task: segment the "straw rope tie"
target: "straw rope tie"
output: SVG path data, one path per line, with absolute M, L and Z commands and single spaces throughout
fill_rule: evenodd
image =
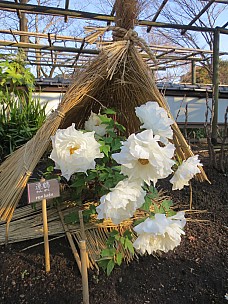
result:
M 32 172 L 30 171 L 26 171 L 25 173 L 25 177 L 26 176 L 30 177 L 32 174 Z
M 107 31 L 113 30 L 113 38 L 114 36 L 117 40 L 119 39 L 126 40 L 130 40 L 144 50 L 147 54 L 153 61 L 156 65 L 157 61 L 156 58 L 151 50 L 149 46 L 143 38 L 139 37 L 137 32 L 131 29 L 127 30 L 123 28 L 115 26 L 111 26 L 107 28 Z
M 138 37 L 138 33 L 135 31 L 131 29 L 127 30 L 123 28 L 117 27 L 110 27 L 106 30 L 113 30 L 113 37 L 118 38 L 116 39 L 130 40 L 134 42 L 135 42 L 135 41 Z
M 57 116 L 58 116 L 63 119 L 65 117 L 65 113 L 62 112 L 58 110 L 56 110 Z
M 119 38 L 125 40 L 129 40 L 131 41 L 143 49 L 156 64 L 157 62 L 157 61 L 154 55 L 149 46 L 143 38 L 139 37 L 137 32 L 131 29 L 127 30 L 123 28 L 117 27 L 110 27 L 106 30 L 113 30 L 113 38 L 114 36 L 117 40 Z
M 145 51 L 153 62 L 156 64 L 157 62 L 156 58 L 150 48 L 146 41 L 143 38 L 139 37 L 137 32 L 131 29 L 128 30 L 120 27 L 112 26 L 108 26 L 110 27 L 104 27 L 102 32 L 100 28 L 98 28 L 90 35 L 86 37 L 86 40 L 90 43 L 94 42 L 96 40 L 107 31 L 113 31 L 113 36 L 114 40 L 118 41 L 119 40 L 128 40 L 137 45 Z

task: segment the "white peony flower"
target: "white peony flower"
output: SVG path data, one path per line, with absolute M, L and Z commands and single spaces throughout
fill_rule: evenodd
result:
M 144 197 L 146 193 L 137 182 L 130 181 L 127 179 L 119 182 L 115 187 L 110 190 L 112 191 L 100 198 L 101 203 L 96 209 L 98 215 L 97 219 L 110 218 L 114 224 L 118 224 L 122 221 L 128 219 L 133 216 L 134 212 L 143 205 L 144 201 Z
M 95 140 L 94 136 L 94 132 L 84 133 L 75 129 L 75 123 L 71 126 L 66 129 L 58 129 L 55 135 L 51 137 L 53 149 L 51 153 L 50 157 L 55 163 L 56 169 L 60 169 L 62 171 L 62 175 L 68 180 L 69 180 L 72 174 L 78 172 L 85 172 L 89 169 L 95 169 L 95 158 L 102 158 L 104 155 L 100 151 L 100 144 Z
M 158 179 L 161 179 L 166 177 L 173 172 L 171 168 L 175 163 L 171 158 L 173 157 L 175 148 L 173 144 L 170 143 L 162 148 L 159 144 L 160 139 L 159 135 L 153 136 L 153 130 L 145 130 L 140 133 L 136 134 L 131 134 L 128 139 L 124 142 L 120 153 L 116 153 L 112 155 L 113 159 L 118 163 L 121 164 L 121 173 L 128 176 L 131 179 L 137 179 L 141 181 L 141 182 L 145 181 L 149 186 L 152 180 L 155 186 Z
M 106 124 L 102 124 L 102 122 L 98 115 L 95 113 L 91 112 L 91 114 L 89 118 L 85 123 L 85 130 L 88 131 L 95 131 L 95 133 L 101 136 L 103 136 L 107 133 L 106 126 L 107 126 Z
M 158 250 L 160 251 L 167 252 L 170 250 L 172 250 L 180 244 L 181 240 L 181 235 L 186 233 L 182 230 L 186 223 L 186 220 L 184 216 L 184 212 L 179 212 L 175 215 L 167 218 L 165 214 L 156 214 L 154 219 L 147 218 L 145 221 L 134 227 L 134 229 L 139 236 L 133 244 L 134 248 L 138 250 L 143 254 L 146 252 L 149 254 Z
M 200 173 L 200 169 L 198 168 L 199 164 L 201 166 L 203 166 L 198 158 L 198 155 L 194 155 L 196 156 L 189 157 L 186 161 L 185 159 L 180 166 L 179 166 L 174 175 L 171 179 L 170 181 L 173 185 L 172 190 L 177 190 L 177 189 L 181 190 L 185 185 L 189 185 L 189 181 L 193 178 L 195 174 Z
M 136 115 L 140 120 L 143 124 L 140 128 L 148 129 L 152 129 L 154 134 L 155 135 L 159 135 L 160 137 L 160 141 L 166 144 L 168 143 L 168 139 L 172 139 L 173 137 L 173 132 L 171 126 L 174 122 L 171 118 L 169 118 L 167 113 L 166 110 L 159 106 L 157 102 L 148 101 L 147 103 L 135 108 Z

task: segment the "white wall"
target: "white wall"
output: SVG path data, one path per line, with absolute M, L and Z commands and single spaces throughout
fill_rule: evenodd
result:
M 168 102 L 172 114 L 173 114 L 175 120 L 178 114 L 177 122 L 185 122 L 185 118 L 186 104 L 188 104 L 188 120 L 186 121 L 193 123 L 205 123 L 206 103 L 205 97 L 200 99 L 196 97 L 188 97 L 183 100 L 183 97 L 179 97 L 167 96 L 166 98 Z M 218 116 L 218 123 L 224 123 L 224 117 L 226 109 L 228 105 L 228 99 L 219 99 Z M 212 99 L 210 98 L 208 99 L 209 103 L 210 108 L 212 104 Z
M 48 115 L 57 108 L 62 99 L 63 95 L 62 93 L 48 92 L 43 92 L 39 93 L 35 93 L 33 94 L 33 98 L 38 98 L 40 101 L 41 105 L 45 105 L 45 103 L 47 103 L 46 110 L 46 114 Z
M 176 120 L 178 111 L 180 110 L 178 117 L 177 122 L 185 122 L 185 111 L 186 103 L 188 103 L 188 123 L 204 123 L 205 121 L 206 103 L 204 98 L 200 99 L 196 97 L 186 97 L 183 102 L 183 97 L 166 96 L 171 112 Z M 45 104 L 45 102 L 48 102 L 46 112 L 48 114 L 53 110 L 57 108 L 62 99 L 63 95 L 62 93 L 43 92 L 41 93 L 37 93 L 33 95 L 40 99 L 41 104 Z M 226 108 L 228 105 L 228 99 L 219 99 L 218 120 L 219 123 L 224 123 L 224 116 Z M 209 99 L 210 107 L 212 101 Z

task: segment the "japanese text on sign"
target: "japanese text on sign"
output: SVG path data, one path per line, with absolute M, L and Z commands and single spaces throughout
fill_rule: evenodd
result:
M 41 181 L 33 183 L 30 183 L 26 186 L 28 186 L 28 201 L 29 203 L 41 201 L 44 199 L 49 199 L 61 196 L 60 195 L 59 184 L 58 180 L 54 179 L 51 180 L 43 181 L 44 182 Z

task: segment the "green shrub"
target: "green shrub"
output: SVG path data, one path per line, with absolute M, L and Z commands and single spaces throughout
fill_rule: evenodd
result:
M 30 138 L 31 139 L 36 132 L 41 126 L 46 117 L 45 112 L 45 106 L 41 106 L 38 99 L 27 98 L 27 95 L 25 99 L 24 93 L 16 96 L 12 93 L 6 91 L 3 98 L 0 97 L 0 161 L 3 161 L 4 157 L 11 153 L 20 146 L 27 142 Z
M 29 95 L 34 89 L 35 76 L 31 73 L 29 68 L 26 68 L 25 60 L 25 55 L 23 51 L 19 51 L 17 55 L 11 56 L 7 56 L 7 59 L 1 60 L 0 63 L 0 97 L 3 98 L 6 91 L 13 92 L 17 96 L 26 91 Z
M 32 92 L 34 89 L 34 83 L 35 79 L 33 75 L 26 66 L 24 60 L 24 53 L 20 50 L 15 57 L 9 56 L 0 62 L 0 162 L 9 154 L 32 138 L 38 129 L 39 129 L 46 117 L 45 112 L 46 106 L 41 106 L 39 100 L 32 98 Z

